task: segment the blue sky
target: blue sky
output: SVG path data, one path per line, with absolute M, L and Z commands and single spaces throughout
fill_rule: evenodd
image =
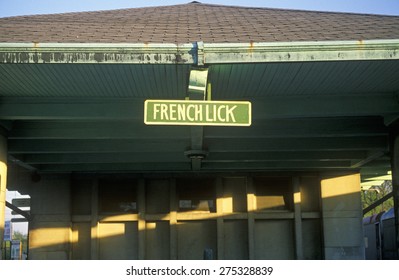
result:
M 0 0 L 0 17 L 21 15 L 57 13 L 85 11 L 104 10 L 124 8 L 129 8 L 153 6 L 180 4 L 191 2 L 191 0 L 162 0 L 164 1 L 154 0 L 139 1 L 131 0 Z M 329 1 L 311 0 L 238 0 L 201 0 L 202 3 L 259 7 L 282 8 L 310 10 L 350 12 L 357 13 L 363 13 L 399 15 L 399 0 L 333 0 Z

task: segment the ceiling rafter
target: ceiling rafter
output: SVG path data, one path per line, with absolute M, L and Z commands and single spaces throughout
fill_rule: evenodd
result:
M 354 117 L 350 118 L 311 118 L 277 119 L 272 122 L 260 122 L 249 127 L 205 127 L 205 133 L 207 138 L 237 138 L 241 139 L 246 138 L 274 138 L 317 137 L 369 136 L 388 135 L 388 129 L 383 123 L 383 119 L 379 117 Z M 90 121 L 15 121 L 11 131 L 7 134 L 9 139 L 131 139 L 139 139 L 158 138 L 173 139 L 177 136 L 184 137 L 189 137 L 190 132 L 190 128 L 185 126 L 162 126 L 152 127 L 146 126 L 140 121 L 126 121 L 104 121 L 100 122 Z
M 330 95 L 294 96 L 271 96 L 267 98 L 257 99 L 247 98 L 252 102 L 254 115 L 253 118 L 253 124 L 256 120 L 269 119 L 289 118 L 312 117 L 338 117 L 361 116 L 383 116 L 389 114 L 397 114 L 399 111 L 399 102 L 396 93 L 389 93 L 385 94 L 377 93 L 376 94 L 358 95 L 350 95 L 334 96 Z M 112 99 L 86 98 L 69 100 L 64 98 L 23 98 L 19 99 L 13 98 L 2 98 L 0 105 L 0 120 L 142 120 L 144 113 L 144 99 L 135 98 L 129 99 Z M 288 97 L 291 102 L 286 102 Z

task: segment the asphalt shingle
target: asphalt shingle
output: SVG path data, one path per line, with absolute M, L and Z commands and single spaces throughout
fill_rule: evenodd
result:
M 399 17 L 395 16 L 321 12 L 276 9 L 227 6 L 204 4 L 193 2 L 187 4 L 179 5 L 91 12 L 41 15 L 0 18 L 0 42 L 31 42 L 94 43 L 98 42 L 121 43 L 190 43 L 198 41 L 219 43 L 224 42 L 234 43 L 245 42 L 278 42 L 301 41 L 356 40 L 389 39 L 399 39 Z

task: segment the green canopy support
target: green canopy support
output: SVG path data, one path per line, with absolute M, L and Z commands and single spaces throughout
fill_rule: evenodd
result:
M 206 157 L 207 153 L 203 148 L 203 133 L 204 129 L 203 126 L 191 126 L 191 149 L 185 152 L 185 155 L 191 159 L 192 171 L 199 171 L 201 168 L 201 161 Z M 200 68 L 198 69 L 192 69 L 190 72 L 188 91 L 188 98 L 191 100 L 206 100 L 207 96 L 207 86 L 208 68 Z

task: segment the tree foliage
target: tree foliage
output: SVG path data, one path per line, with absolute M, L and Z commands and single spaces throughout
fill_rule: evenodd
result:
M 26 241 L 27 239 L 27 234 L 25 234 L 21 232 L 18 231 L 14 231 L 13 236 L 13 240 L 17 240 Z
M 22 246 L 22 252 L 27 252 L 28 238 L 27 234 L 21 233 L 23 232 L 15 231 L 13 233 L 13 240 L 21 240 Z
M 384 197 L 388 194 L 392 192 L 393 189 L 391 180 L 385 180 L 381 185 L 373 186 L 368 189 L 363 191 L 362 196 L 362 203 L 363 209 L 364 209 L 372 204 L 378 200 Z M 386 211 L 393 207 L 393 198 L 390 198 L 367 213 L 365 213 L 365 216 L 368 216 L 380 213 L 381 212 Z

